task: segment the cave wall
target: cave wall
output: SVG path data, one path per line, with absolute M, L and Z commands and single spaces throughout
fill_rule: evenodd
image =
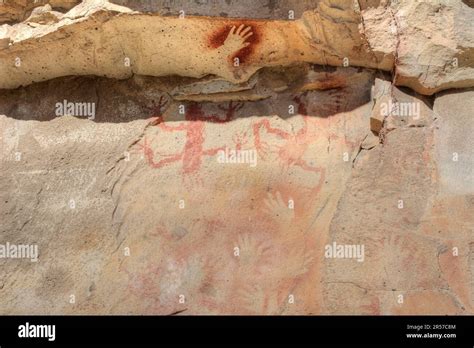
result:
M 473 314 L 474 228 L 473 82 L 471 8 L 462 2 L 352 1 L 264 1 L 260 2 L 198 1 L 189 4 L 190 18 L 176 18 L 183 2 L 89 1 L 39 4 L 34 12 L 31 2 L 12 1 L 0 6 L 0 54 L 0 245 L 37 245 L 39 252 L 38 260 L 0 256 L 0 314 L 169 314 L 181 311 L 185 314 Z M 228 64 L 235 51 L 211 52 L 199 44 L 208 37 L 225 41 L 239 16 L 256 36 L 247 47 L 255 47 L 239 67 Z M 335 245 L 363 247 L 363 254 L 338 256 L 327 253 Z M 82 114 L 67 109 L 68 103 L 85 105 Z M 155 59 L 168 45 L 167 62 Z M 295 21 L 282 18 L 290 9 L 295 11 Z M 223 36 L 208 35 L 223 26 Z M 131 58 L 129 67 L 123 64 L 125 56 Z

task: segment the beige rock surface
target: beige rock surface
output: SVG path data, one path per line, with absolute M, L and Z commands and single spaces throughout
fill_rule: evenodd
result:
M 66 12 L 72 1 L 47 1 L 33 7 L 28 1 L 7 2 L 0 12 L 0 19 L 11 24 L 0 26 L 0 249 L 5 243 L 38 245 L 39 261 L 0 257 L 0 314 L 296 314 L 474 314 L 474 186 L 472 58 L 472 9 L 463 2 L 440 1 L 304 1 L 294 21 L 283 18 L 292 4 L 290 0 L 262 10 L 261 18 L 232 18 L 237 14 L 248 17 L 249 9 L 232 4 L 230 17 L 176 16 L 181 5 L 161 11 L 148 5 L 118 1 L 84 1 Z M 57 112 L 64 103 L 79 104 L 94 114 L 74 114 L 78 109 Z M 328 253 L 334 245 L 353 247 L 340 256 Z M 197 5 L 187 12 L 201 14 Z M 232 66 L 237 55 L 241 65 Z
M 35 8 L 45 5 L 49 4 L 52 8 L 60 10 L 68 10 L 72 8 L 80 2 L 80 0 L 3 0 L 0 4 L 0 24 L 7 23 L 11 23 L 20 22 L 24 20 L 33 12 Z
M 461 1 L 416 1 L 404 0 L 386 9 L 376 8 L 363 12 L 364 31 L 368 41 L 373 50 L 395 55 L 395 62 L 394 71 L 396 85 L 409 87 L 419 93 L 431 95 L 443 89 L 472 87 L 473 81 L 473 65 L 474 29 L 472 25 L 474 10 Z
M 471 24 L 474 16 L 473 10 L 462 3 L 439 1 L 436 6 L 426 1 L 414 4 L 410 1 L 402 1 L 397 5 L 374 2 L 364 3 L 328 0 L 319 2 L 317 9 L 304 12 L 301 19 L 264 21 L 241 19 L 221 19 L 201 17 L 167 17 L 133 12 L 128 8 L 101 1 L 88 0 L 76 6 L 53 25 L 26 27 L 22 23 L 12 26 L 4 26 L 0 40 L 4 42 L 0 55 L 1 88 L 12 88 L 69 74 L 106 76 L 116 78 L 126 78 L 134 74 L 155 76 L 178 75 L 199 78 L 211 73 L 234 83 L 245 82 L 258 70 L 266 66 L 284 66 L 302 62 L 339 66 L 344 65 L 369 67 L 396 72 L 396 84 L 409 87 L 423 94 L 432 94 L 442 89 L 473 86 L 472 52 L 474 35 Z M 452 29 L 441 31 L 446 25 Z

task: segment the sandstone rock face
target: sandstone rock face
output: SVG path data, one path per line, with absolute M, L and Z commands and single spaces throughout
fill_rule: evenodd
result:
M 265 21 L 188 17 L 182 12 L 177 18 L 133 12 L 128 8 L 102 1 L 87 0 L 75 7 L 54 24 L 29 26 L 24 24 L 3 27 L 0 37 L 2 44 L 0 74 L 5 77 L 1 83 L 0 88 L 11 88 L 66 75 L 97 75 L 123 79 L 134 74 L 157 76 L 176 75 L 198 77 L 213 74 L 235 83 L 246 81 L 263 66 L 284 66 L 302 62 L 340 66 L 364 66 L 395 72 L 395 83 L 407 86 L 423 94 L 432 94 L 442 89 L 472 86 L 474 73 L 471 59 L 474 40 L 474 31 L 469 24 L 474 20 L 472 10 L 463 3 L 439 2 L 436 6 L 424 1 L 415 5 L 410 1 L 403 1 L 396 5 L 390 5 L 380 2 L 344 2 L 329 0 L 319 2 L 316 9 L 303 12 L 301 19 Z M 449 31 L 442 31 L 447 23 L 451 25 Z M 437 78 L 433 80 L 426 77 L 429 73 Z M 423 23 L 423 29 L 419 29 L 419 23 Z
M 389 131 L 384 138 L 383 147 L 377 146 L 367 151 L 361 151 L 335 215 L 331 223 L 330 239 L 351 244 L 365 239 L 364 245 L 372 251 L 361 265 L 332 261 L 327 266 L 324 281 L 329 300 L 326 304 L 328 313 L 403 314 L 463 314 L 472 312 L 472 293 L 470 268 L 472 262 L 470 245 L 474 234 L 474 220 L 468 212 L 472 209 L 473 167 L 473 152 L 472 141 L 462 133 L 472 133 L 472 98 L 467 97 L 471 92 L 454 92 L 438 97 L 432 110 L 418 100 L 396 90 L 389 94 L 400 103 L 421 103 L 417 124 L 410 124 L 397 115 L 390 115 L 383 121 Z M 359 300 L 347 301 L 342 307 L 338 301 L 349 293 Z M 410 299 L 410 305 L 392 301 L 400 296 Z M 454 105 L 456 100 L 466 100 L 456 111 L 446 105 Z M 462 131 L 453 123 L 463 122 Z M 406 277 L 408 268 L 414 277 Z M 452 133 L 455 128 L 461 132 L 456 135 Z M 375 87 L 387 84 L 376 82 Z M 374 103 L 375 114 L 378 105 Z
M 473 150 L 474 112 L 472 8 L 462 1 L 314 1 L 222 2 L 221 8 L 210 2 L 145 2 L 117 1 L 53 1 L 35 2 L 5 1 L 0 12 L 0 65 L 0 298 L 0 314 L 339 314 L 474 314 L 474 155 Z M 38 254 L 20 255 L 12 256 L 12 246 L 37 246 Z
M 0 24 L 7 23 L 13 23 L 21 21 L 25 19 L 38 7 L 45 5 L 51 5 L 50 12 L 53 8 L 59 10 L 69 10 L 80 2 L 79 0 L 10 0 L 3 0 L 1 4 L 0 17 Z
M 397 85 L 406 86 L 422 94 L 432 94 L 442 89 L 472 87 L 473 81 L 473 67 L 474 27 L 470 24 L 473 20 L 473 10 L 461 2 L 425 1 L 408 1 L 401 1 L 384 12 L 379 9 L 370 10 L 363 13 L 365 31 L 371 47 L 375 50 L 385 51 L 388 55 L 395 52 L 395 80 Z M 390 41 L 386 33 L 388 29 L 392 35 L 392 46 L 386 46 Z M 385 26 L 384 31 L 379 25 Z

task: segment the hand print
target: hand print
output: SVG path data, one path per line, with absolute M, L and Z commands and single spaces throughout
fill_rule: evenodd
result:
M 160 96 L 158 103 L 155 103 L 154 99 L 152 102 L 152 106 L 149 109 L 151 113 L 150 117 L 150 121 L 149 125 L 157 125 L 162 122 L 163 122 L 163 118 L 162 117 L 165 107 L 169 104 L 169 100 L 163 98 L 163 96 Z
M 251 313 L 256 313 L 261 314 L 265 313 L 266 301 L 266 297 L 265 293 L 259 285 L 247 283 L 241 287 L 237 289 L 237 295 L 238 301 L 242 306 L 243 309 Z
M 290 209 L 288 203 L 284 201 L 280 192 L 279 191 L 274 195 L 270 193 L 264 201 L 264 211 L 271 216 L 275 217 L 282 220 L 284 226 L 289 225 L 294 218 L 294 209 Z
M 287 276 L 290 277 L 302 275 L 308 272 L 310 269 L 314 260 L 314 256 L 309 250 L 305 250 L 301 247 L 295 247 L 290 250 L 287 260 L 291 260 L 291 263 L 287 265 L 286 272 L 287 270 Z
M 245 63 L 247 59 L 253 52 L 255 44 L 259 42 L 260 35 L 258 31 L 257 26 L 252 23 L 252 25 L 234 23 L 220 28 L 210 35 L 208 45 L 214 49 L 216 49 L 216 53 L 217 63 L 226 60 L 234 67 L 234 58 L 239 58 L 239 64 Z
M 270 242 L 266 241 L 258 241 L 253 235 L 249 234 L 242 234 L 238 236 L 238 240 L 237 244 L 240 250 L 239 263 L 245 274 L 249 272 L 255 272 L 258 274 L 260 274 L 270 267 L 271 259 L 271 246 Z
M 278 297 L 278 291 L 274 288 L 265 290 L 259 285 L 246 283 L 237 290 L 237 297 L 242 306 L 243 309 L 251 313 L 275 315 L 282 313 L 282 303 Z
M 236 52 L 245 47 L 249 46 L 251 44 L 246 41 L 249 37 L 253 35 L 252 28 L 249 26 L 245 27 L 242 23 L 236 30 L 236 26 L 232 27 L 224 43 L 224 48 L 230 52 Z

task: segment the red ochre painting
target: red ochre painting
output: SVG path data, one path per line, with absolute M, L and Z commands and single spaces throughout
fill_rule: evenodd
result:
M 472 145 L 474 105 L 473 33 L 467 25 L 474 22 L 473 1 L 423 0 L 376 1 L 296 0 L 247 1 L 15 0 L 0 1 L 0 315 L 48 314 L 219 315 L 462 315 L 474 313 L 474 183 Z
M 244 110 L 244 103 L 228 102 L 218 105 L 218 113 L 208 112 L 204 104 L 192 103 L 185 106 L 183 120 L 165 121 L 170 114 L 163 101 L 155 109 L 141 142 L 131 148 L 132 161 L 144 161 L 147 165 L 121 188 L 134 191 L 140 196 L 140 205 L 132 201 L 120 203 L 119 210 L 126 212 L 120 219 L 126 221 L 126 228 L 135 227 L 134 239 L 126 237 L 120 246 L 145 249 L 136 261 L 126 258 L 121 261 L 119 270 L 127 286 L 123 301 L 116 310 L 127 307 L 127 301 L 145 300 L 137 312 L 156 313 L 185 311 L 205 313 L 224 313 L 271 314 L 296 313 L 310 304 L 315 312 L 322 310 L 319 300 L 322 289 L 313 285 L 320 281 L 318 250 L 327 238 L 327 226 L 317 221 L 330 209 L 331 194 L 325 188 L 334 183 L 328 176 L 338 171 L 328 166 L 327 156 L 341 157 L 333 162 L 342 171 L 351 164 L 342 160 L 344 155 L 356 151 L 357 134 L 351 139 L 338 131 L 362 114 L 342 114 L 327 119 L 311 116 L 301 96 L 293 96 L 288 100 L 295 108 L 295 114 L 285 120 L 278 117 L 255 117 L 239 118 L 238 113 Z M 240 151 L 254 151 L 258 163 L 218 163 L 218 154 L 226 149 Z M 146 225 L 134 220 L 136 210 L 146 215 L 146 220 L 155 222 Z M 141 186 L 141 176 L 148 176 L 148 187 Z M 222 166 L 217 176 L 212 172 L 215 165 Z M 311 296 L 302 295 L 312 287 Z M 211 196 L 217 190 L 219 197 Z

